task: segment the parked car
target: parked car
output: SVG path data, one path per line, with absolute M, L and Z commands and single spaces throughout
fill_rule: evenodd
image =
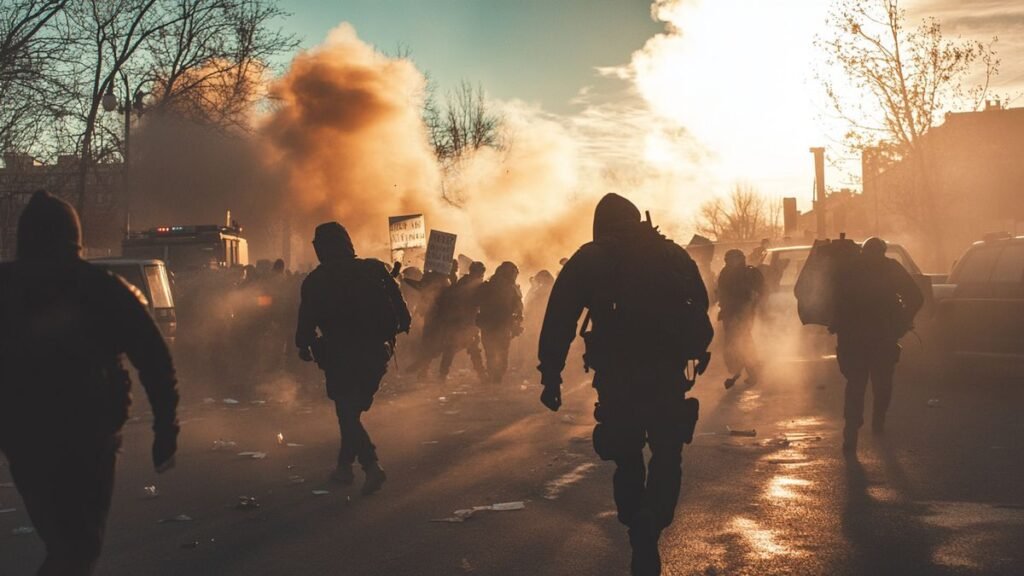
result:
M 936 303 L 936 329 L 940 333 L 943 356 L 950 364 L 948 368 L 960 372 L 968 368 L 998 375 L 1017 376 L 1024 375 L 1024 238 L 1004 234 L 991 236 L 972 245 L 956 263 L 947 281 L 948 295 Z
M 90 260 L 91 263 L 113 272 L 140 290 L 148 302 L 150 311 L 162 333 L 169 342 L 173 342 L 177 327 L 176 311 L 167 269 L 163 261 L 152 259 L 106 258 Z

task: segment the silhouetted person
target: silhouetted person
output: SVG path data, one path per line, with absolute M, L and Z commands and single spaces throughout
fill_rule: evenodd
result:
M 768 250 L 770 246 L 770 241 L 767 237 L 760 241 L 760 244 L 751 251 L 749 262 L 750 265 L 755 267 L 760 267 L 764 262 L 768 254 Z
M 863 425 L 864 402 L 867 385 L 871 381 L 874 403 L 872 418 L 872 431 L 878 435 L 884 431 L 886 413 L 891 399 L 894 372 L 900 356 L 899 340 L 912 329 L 914 318 L 923 305 L 923 295 L 910 274 L 895 260 L 884 256 L 888 246 L 880 238 L 870 238 L 864 242 L 861 253 L 838 273 L 835 317 L 829 329 L 837 334 L 837 354 L 840 370 L 847 379 L 844 412 L 845 421 L 843 450 L 848 453 L 856 452 L 859 428 Z
M 517 357 L 521 366 L 525 366 L 532 362 L 532 357 L 535 352 L 541 329 L 544 315 L 554 282 L 554 276 L 547 270 L 541 270 L 530 279 L 530 288 L 525 297 L 524 303 L 523 333 L 519 343 Z
M 426 376 L 431 363 L 443 353 L 447 330 L 440 305 L 442 296 L 454 283 L 457 278 L 457 261 L 453 260 L 451 272 L 447 274 L 436 271 L 427 271 L 419 281 L 409 279 L 405 282 L 408 287 L 418 292 L 419 298 L 417 313 L 423 324 L 422 330 L 416 350 L 415 360 L 406 371 L 418 373 L 422 377 Z
M 81 234 L 78 216 L 70 205 L 41 191 L 33 195 L 19 219 L 16 261 L 0 265 L 0 448 L 6 455 L 13 477 L 31 519 L 47 550 L 39 575 L 91 575 L 101 551 L 113 487 L 116 458 L 131 399 L 129 375 L 121 364 L 125 354 L 136 368 L 152 408 L 155 438 L 151 457 L 158 473 L 173 467 L 178 429 L 175 412 L 178 401 L 175 374 L 170 354 L 140 292 L 119 277 L 80 259 Z
M 479 288 L 479 311 L 477 320 L 486 357 L 486 367 L 489 380 L 493 383 L 500 384 L 508 368 L 509 351 L 512 339 L 522 334 L 523 305 L 521 292 L 516 282 L 519 271 L 517 266 L 511 262 L 503 262 L 496 270 L 492 277 Z
M 699 358 L 704 369 L 712 331 L 707 315 L 708 297 L 696 266 L 685 250 L 642 221 L 638 209 L 623 197 L 609 193 L 597 204 L 594 220 L 594 241 L 581 247 L 565 265 L 553 286 L 538 346 L 543 388 L 541 400 L 552 411 L 561 407 L 561 373 L 582 312 L 588 310 L 584 322 L 585 364 L 596 371 L 593 382 L 599 401 L 595 409 L 594 449 L 602 459 L 615 461 L 614 492 L 619 521 L 629 528 L 633 575 L 660 575 L 658 543 L 662 530 L 672 523 L 681 485 L 682 446 L 691 440 L 697 417 L 697 400 L 684 397 L 694 382 L 685 376 L 689 360 Z M 644 447 L 649 445 L 652 459 L 645 465 Z
M 724 349 L 725 361 L 730 374 L 725 383 L 725 388 L 729 389 L 734 385 L 746 369 L 749 384 L 756 384 L 758 377 L 758 362 L 756 348 L 753 337 L 753 327 L 759 301 L 764 289 L 764 278 L 758 269 L 748 265 L 741 250 L 731 249 L 725 255 L 726 264 L 718 278 L 719 319 L 723 327 Z
M 396 334 L 409 331 L 411 318 L 398 286 L 383 261 L 357 258 L 348 231 L 338 222 L 328 222 L 316 227 L 313 245 L 320 263 L 303 281 L 295 341 L 301 359 L 315 361 L 325 373 L 328 397 L 334 401 L 341 435 L 341 444 L 333 479 L 347 485 L 354 483 L 353 465 L 357 458 L 367 476 L 361 492 L 366 496 L 380 489 L 387 476 L 379 465 L 375 447 L 361 421 L 362 413 L 369 410 L 393 354 Z
M 481 352 L 480 333 L 475 321 L 478 313 L 479 291 L 484 282 L 485 266 L 480 262 L 473 262 L 469 267 L 469 273 L 461 278 L 443 293 L 438 303 L 439 313 L 442 317 L 441 321 L 445 325 L 444 334 L 444 346 L 440 366 L 440 375 L 443 381 L 448 377 L 455 354 L 459 351 L 465 350 L 469 356 L 473 367 L 482 382 L 486 377 L 486 373 Z

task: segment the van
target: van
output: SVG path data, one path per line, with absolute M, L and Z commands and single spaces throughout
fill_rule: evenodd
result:
M 150 312 L 165 339 L 170 343 L 174 341 L 177 326 L 175 306 L 168 273 L 164 261 L 152 259 L 106 258 L 90 260 L 89 262 L 116 274 L 141 291 L 148 303 Z

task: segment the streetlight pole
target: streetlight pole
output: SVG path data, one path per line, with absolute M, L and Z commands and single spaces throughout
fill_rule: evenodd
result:
M 130 143 L 132 114 L 133 110 L 140 115 L 144 112 L 143 99 L 145 94 L 138 88 L 132 96 L 126 77 L 124 79 L 124 94 L 123 103 L 119 101 L 113 90 L 113 82 L 108 87 L 107 93 L 103 96 L 102 105 L 105 111 L 112 112 L 116 110 L 124 113 L 124 128 L 122 156 L 123 160 L 123 179 L 125 206 L 125 231 L 126 237 L 130 232 L 132 202 L 131 186 L 129 181 L 131 149 Z

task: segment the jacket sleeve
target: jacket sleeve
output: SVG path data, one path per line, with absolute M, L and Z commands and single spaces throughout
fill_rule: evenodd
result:
M 316 330 L 317 324 L 314 311 L 312 294 L 314 286 L 311 280 L 313 276 L 311 273 L 303 282 L 301 287 L 297 326 L 296 330 L 295 341 L 296 346 L 300 349 L 306 349 L 314 344 L 316 337 Z
M 154 417 L 153 430 L 157 433 L 178 433 L 176 413 L 179 397 L 175 370 L 169 350 L 146 306 L 143 297 L 119 278 L 111 276 L 115 333 L 121 348 L 138 371 L 140 382 L 146 393 Z
M 890 267 L 897 292 L 902 302 L 905 315 L 904 320 L 908 326 L 912 325 L 915 317 L 923 306 L 924 302 L 924 297 L 919 287 L 912 276 L 907 272 L 905 268 L 893 259 Z
M 382 281 L 390 301 L 395 311 L 396 317 L 398 321 L 398 331 L 408 333 L 411 326 L 411 315 L 399 285 L 388 271 L 386 265 L 382 267 L 383 277 Z
M 596 254 L 584 247 L 579 251 L 566 263 L 554 284 L 547 306 L 540 336 L 538 356 L 540 362 L 538 369 L 543 375 L 559 375 L 564 368 L 569 349 L 576 335 L 578 322 L 583 310 L 590 304 L 593 287 L 593 261 Z

